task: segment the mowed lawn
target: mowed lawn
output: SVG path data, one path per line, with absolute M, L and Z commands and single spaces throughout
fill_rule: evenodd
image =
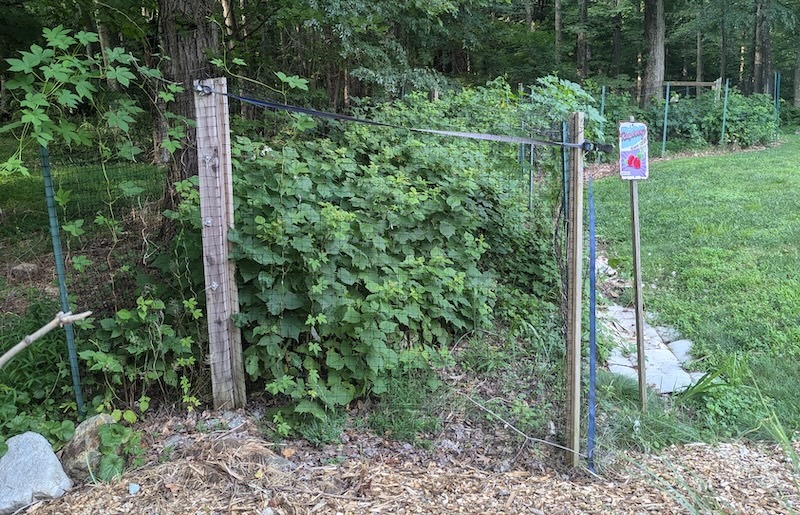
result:
M 733 354 L 747 362 L 749 369 L 748 377 L 776 400 L 800 388 L 800 193 L 800 136 L 785 136 L 780 146 L 761 150 L 651 162 L 651 177 L 639 185 L 644 300 L 647 312 L 656 312 L 660 323 L 673 325 L 694 342 L 700 367 L 713 370 Z M 618 263 L 624 272 L 632 274 L 629 184 L 615 176 L 595 182 L 598 235 L 610 258 Z M 789 418 L 800 426 L 800 407 Z

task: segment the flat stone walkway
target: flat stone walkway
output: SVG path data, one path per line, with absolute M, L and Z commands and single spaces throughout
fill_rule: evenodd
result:
M 702 377 L 703 372 L 690 372 L 684 368 L 692 359 L 690 355 L 692 344 L 690 340 L 681 338 L 675 329 L 667 327 L 653 327 L 645 320 L 644 325 L 645 371 L 647 383 L 660 393 L 667 394 L 683 391 Z M 598 320 L 602 322 L 602 326 L 614 344 L 607 362 L 609 371 L 638 381 L 638 373 L 636 349 L 635 309 L 614 305 L 598 308 Z

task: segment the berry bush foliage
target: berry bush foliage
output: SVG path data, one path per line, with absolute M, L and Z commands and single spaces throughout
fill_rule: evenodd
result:
M 541 295 L 553 294 L 556 284 L 546 210 L 529 212 L 519 195 L 524 189 L 516 181 L 516 147 L 487 150 L 487 143 L 419 135 L 400 130 L 352 125 L 328 127 L 327 138 L 319 138 L 323 128 L 312 129 L 315 139 L 307 142 L 296 136 L 281 148 L 272 148 L 242 136 L 235 137 L 234 163 L 237 228 L 231 235 L 240 278 L 240 312 L 237 323 L 244 329 L 246 371 L 252 379 L 265 382 L 268 392 L 289 398 L 295 412 L 320 417 L 362 394 L 386 392 L 388 372 L 401 364 L 433 363 L 447 356 L 446 345 L 456 334 L 491 325 L 498 281 L 516 283 Z M 517 111 L 509 105 L 504 92 L 485 88 L 479 110 L 463 110 L 470 119 L 448 118 L 448 122 L 461 128 L 491 119 L 511 127 Z M 383 120 L 410 122 L 419 115 L 431 120 L 451 107 L 446 101 L 438 104 L 411 97 L 398 106 L 384 106 L 379 113 Z M 298 118 L 295 129 L 308 131 L 316 122 Z

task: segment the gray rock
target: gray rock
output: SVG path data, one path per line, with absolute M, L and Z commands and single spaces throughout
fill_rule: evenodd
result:
M 670 342 L 668 346 L 681 364 L 686 364 L 692 360 L 691 351 L 693 344 L 692 340 L 685 339 Z
M 611 350 L 606 363 L 610 366 L 613 365 L 627 366 L 629 367 L 633 365 L 632 360 L 622 352 L 622 350 L 616 347 Z
M 665 348 L 653 349 L 645 349 L 645 360 L 646 366 L 659 366 L 664 363 L 668 363 L 678 365 L 678 361 L 673 353 L 668 348 L 664 347 Z
M 100 450 L 99 428 L 103 425 L 113 423 L 113 418 L 107 414 L 100 414 L 87 419 L 78 426 L 73 437 L 65 446 L 62 452 L 62 462 L 66 471 L 74 481 L 83 481 L 90 477 L 90 470 L 96 472 L 102 457 Z
M 11 268 L 10 273 L 10 277 L 12 281 L 21 281 L 30 280 L 38 274 L 39 270 L 39 266 L 35 264 L 31 263 L 21 263 Z
M 650 370 L 646 377 L 647 383 L 655 388 L 658 392 L 663 394 L 674 393 L 682 391 L 689 387 L 692 383 L 691 376 L 676 363 L 664 363 L 661 367 Z
M 628 366 L 614 365 L 610 365 L 609 369 L 612 373 L 635 380 L 638 380 L 638 372 L 632 367 Z
M 7 439 L 8 451 L 0 460 L 0 515 L 10 514 L 38 500 L 56 498 L 61 496 L 72 486 L 72 482 L 66 474 L 47 440 L 37 433 L 29 432 Z
M 670 343 L 680 339 L 680 333 L 676 329 L 672 327 L 663 326 L 654 327 L 662 339 L 664 343 Z

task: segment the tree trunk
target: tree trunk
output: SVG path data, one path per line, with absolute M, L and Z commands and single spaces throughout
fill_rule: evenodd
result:
M 764 12 L 763 8 L 764 0 L 758 0 L 756 4 L 756 10 L 754 24 L 753 47 L 752 89 L 752 92 L 759 93 L 763 91 L 764 87 L 764 66 L 763 29 L 763 25 L 762 20 Z
M 227 37 L 226 45 L 228 50 L 232 50 L 234 45 L 234 35 L 238 34 L 237 18 L 234 12 L 234 4 L 232 0 L 221 0 L 225 29 Z
M 107 51 L 113 48 L 114 46 L 111 41 L 111 37 L 107 26 L 100 18 L 99 13 L 100 7 L 97 1 L 95 1 L 95 17 L 101 55 L 103 63 L 105 68 L 108 68 L 110 64 Z M 109 78 L 106 82 L 109 88 L 113 91 L 120 91 L 120 86 L 117 80 Z
M 720 77 L 724 79 L 727 77 L 727 61 L 728 49 L 726 19 L 726 13 L 727 3 L 723 1 L 721 8 L 721 21 L 720 30 L 721 36 L 720 59 Z
M 562 28 L 562 23 L 561 0 L 555 0 L 554 8 L 555 14 L 554 28 L 555 34 L 555 59 L 556 65 L 560 65 L 561 50 Z
M 645 107 L 650 104 L 652 100 L 664 98 L 662 84 L 664 79 L 665 57 L 665 29 L 664 6 L 663 0 L 644 0 L 644 32 L 647 43 L 648 53 L 645 69 L 643 85 L 642 103 Z
M 800 33 L 797 38 L 796 47 L 796 58 L 794 74 L 794 87 L 793 104 L 795 108 L 800 108 Z
M 158 34 L 164 54 L 171 58 L 164 61 L 164 77 L 183 86 L 184 90 L 170 107 L 172 112 L 189 120 L 195 120 L 193 80 L 212 77 L 213 70 L 206 58 L 206 52 L 217 52 L 220 42 L 220 37 L 216 25 L 208 20 L 213 14 L 215 4 L 214 0 L 159 0 Z M 197 174 L 196 131 L 192 125 L 186 124 L 186 138 L 182 147 L 173 154 L 169 169 L 165 193 L 165 209 L 175 209 L 179 199 L 174 187 L 175 183 Z
M 525 0 L 524 4 L 526 17 L 526 26 L 529 32 L 534 30 L 533 12 L 532 0 Z
M 588 77 L 589 70 L 588 67 L 588 44 L 586 34 L 586 29 L 588 21 L 588 0 L 579 0 L 579 30 L 577 36 L 576 55 L 577 53 L 577 76 L 582 80 Z
M 704 80 L 703 57 L 702 34 L 699 29 L 696 34 L 696 81 L 700 82 Z M 702 94 L 703 88 L 698 85 L 696 89 L 696 94 L 698 97 Z
M 763 8 L 762 16 L 761 39 L 763 67 L 763 88 L 762 92 L 767 94 L 771 93 L 774 86 L 773 64 L 772 59 L 770 18 L 771 0 L 762 0 Z
M 620 74 L 621 68 L 622 38 L 622 16 L 620 12 L 617 12 L 614 17 L 613 37 L 612 44 L 611 75 L 615 77 Z M 613 6 L 616 10 L 619 6 L 619 0 L 613 0 Z

